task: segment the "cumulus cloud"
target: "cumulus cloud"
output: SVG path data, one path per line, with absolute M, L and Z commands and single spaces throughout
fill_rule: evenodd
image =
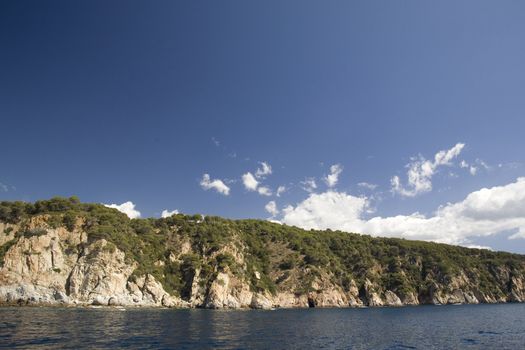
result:
M 275 201 L 269 201 L 265 206 L 265 210 L 273 216 L 271 217 L 275 217 L 279 212 Z
M 162 211 L 161 216 L 162 218 L 166 218 L 179 213 L 179 211 L 175 209 L 175 210 L 170 211 L 166 209 Z
M 281 197 L 279 196 L 286 191 L 286 187 L 284 186 L 280 186 L 277 188 L 276 195 L 277 197 Z
M 0 192 L 7 192 L 9 191 L 9 187 L 6 185 L 2 183 L 0 183 Z
M 272 174 L 272 168 L 268 163 L 264 162 L 260 162 L 261 167 L 256 170 L 255 176 L 258 178 L 263 178 L 267 176 L 268 175 Z
M 399 177 L 394 175 L 391 179 L 392 192 L 408 197 L 413 197 L 432 190 L 432 178 L 438 167 L 442 166 L 451 165 L 451 161 L 460 154 L 465 145 L 462 143 L 457 143 L 455 146 L 448 150 L 443 150 L 436 153 L 433 160 L 427 160 L 421 156 L 412 159 L 412 160 L 406 167 L 408 168 L 407 175 L 407 186 L 403 186 Z
M 257 192 L 261 195 L 266 196 L 270 196 L 272 195 L 272 191 L 267 187 L 265 186 L 261 186 L 257 188 Z
M 323 179 L 325 183 L 326 183 L 328 187 L 332 187 L 336 185 L 338 181 L 339 176 L 343 170 L 343 166 L 339 164 L 335 164 L 330 167 L 330 174 L 324 177 Z
M 315 179 L 313 178 L 306 178 L 305 180 L 300 182 L 300 185 L 302 189 L 310 193 L 317 189 L 317 185 Z
M 293 225 L 309 229 L 325 229 L 330 228 L 351 231 L 361 227 L 361 216 L 368 204 L 366 197 L 357 197 L 349 195 L 343 192 L 328 191 L 320 194 L 314 193 L 310 194 L 309 197 L 295 207 L 289 206 L 283 209 L 283 216 L 281 221 L 289 225 Z
M 104 204 L 104 206 L 111 208 L 117 209 L 119 211 L 125 214 L 130 218 L 132 219 L 137 218 L 139 218 L 141 214 L 138 210 L 135 209 L 135 205 L 132 201 L 128 201 L 121 204 Z
M 370 190 L 375 190 L 378 186 L 377 184 L 373 184 L 365 182 L 361 182 L 357 184 L 359 188 L 360 187 L 363 188 Z
M 259 194 L 263 196 L 272 196 L 272 191 L 269 187 L 265 186 L 261 186 L 259 181 L 256 179 L 263 179 L 267 175 L 271 174 L 271 168 L 266 162 L 260 162 L 262 168 L 257 169 L 255 177 L 250 171 L 242 175 L 242 179 L 244 187 L 249 191 L 255 191 Z
M 299 226 L 308 229 L 337 229 L 350 232 L 360 232 L 380 236 L 425 240 L 451 244 L 472 245 L 471 238 L 493 235 L 505 231 L 515 232 L 510 238 L 525 238 L 525 178 L 518 178 L 515 182 L 502 186 L 482 189 L 471 193 L 462 201 L 455 203 L 450 203 L 440 207 L 430 216 L 426 216 L 417 212 L 410 215 L 401 215 L 389 217 L 374 217 L 366 220 L 364 216 L 369 205 L 369 199 L 365 197 L 356 197 L 346 193 L 330 191 L 320 194 L 312 194 L 306 199 L 295 206 L 289 206 L 284 209 L 281 221 L 286 224 Z
M 219 193 L 225 195 L 229 195 L 230 189 L 222 180 L 218 179 L 211 180 L 210 175 L 208 174 L 204 174 L 200 182 L 200 186 L 205 190 L 213 189 Z
M 245 188 L 250 191 L 256 191 L 259 184 L 259 183 L 250 171 L 242 175 L 242 180 Z

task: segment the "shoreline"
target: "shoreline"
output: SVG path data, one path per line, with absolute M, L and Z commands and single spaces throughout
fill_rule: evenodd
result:
M 305 307 L 298 306 L 286 307 L 258 308 L 247 307 L 231 308 L 224 307 L 222 308 L 195 307 L 170 307 L 150 305 L 104 305 L 82 304 L 69 304 L 47 303 L 33 303 L 27 302 L 23 303 L 17 302 L 0 302 L 0 309 L 9 308 L 53 308 L 76 309 L 93 309 L 116 310 L 143 310 L 147 309 L 156 310 L 200 310 L 223 311 L 262 311 L 291 310 L 316 309 L 386 309 L 412 308 L 430 306 L 452 306 L 475 305 L 492 305 L 515 304 L 523 304 L 525 302 L 511 301 L 501 302 L 488 303 L 484 302 L 474 303 L 459 303 L 437 304 L 430 303 L 420 304 L 389 305 L 377 306 L 369 306 L 365 305 L 355 306 L 327 306 Z

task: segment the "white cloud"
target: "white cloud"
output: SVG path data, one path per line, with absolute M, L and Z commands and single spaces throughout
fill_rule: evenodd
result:
M 271 196 L 272 195 L 272 191 L 267 187 L 265 186 L 261 186 L 257 188 L 257 192 L 261 195 L 267 196 Z
M 468 248 L 479 249 L 493 250 L 492 249 L 492 248 L 488 246 L 484 246 L 475 244 L 465 244 L 464 246 Z
M 137 218 L 139 218 L 141 214 L 138 210 L 135 209 L 135 205 L 132 201 L 128 201 L 121 204 L 102 204 L 107 207 L 116 209 L 121 212 L 125 214 L 130 218 L 132 219 Z
M 463 159 L 460 163 L 460 167 L 468 169 L 469 173 L 473 176 L 477 175 L 478 167 L 475 166 L 468 163 L 464 160 Z M 485 164 L 484 162 L 483 164 Z
M 260 162 L 261 167 L 256 170 L 255 176 L 258 178 L 263 178 L 267 176 L 268 175 L 272 174 L 272 166 L 265 162 Z
M 479 159 L 476 159 L 474 163 L 469 163 L 464 160 L 463 160 L 459 163 L 460 168 L 464 168 L 468 170 L 471 175 L 474 176 L 478 173 L 478 170 L 482 169 L 486 170 L 490 170 L 491 168 L 487 163 L 482 160 L 478 158 Z M 501 164 L 498 166 L 501 167 Z
M 457 143 L 455 146 L 448 150 L 445 150 L 439 151 L 435 156 L 434 166 L 443 165 L 450 165 L 451 160 L 457 157 L 461 152 L 465 145 L 465 144 L 461 143 Z
M 219 193 L 225 195 L 229 195 L 230 189 L 222 180 L 218 179 L 211 180 L 209 174 L 204 174 L 200 182 L 200 186 L 205 190 L 213 189 L 217 191 Z
M 161 216 L 163 218 L 171 217 L 171 216 L 179 213 L 179 211 L 175 209 L 175 210 L 170 211 L 166 209 L 162 211 Z
M 256 191 L 259 184 L 259 183 L 255 178 L 251 172 L 248 172 L 243 175 L 242 176 L 242 180 L 244 185 L 247 190 L 252 191 Z
M 338 164 L 335 164 L 330 167 L 330 174 L 324 177 L 323 179 L 327 185 L 329 187 L 333 187 L 337 184 L 339 176 L 342 173 L 343 169 L 342 165 Z
M 308 229 L 325 229 L 329 228 L 336 229 L 341 229 L 347 231 L 352 231 L 361 226 L 361 215 L 367 207 L 367 199 L 364 197 L 355 197 L 342 192 L 336 192 L 330 190 L 321 194 L 314 193 L 310 194 L 309 197 L 295 207 L 289 206 L 283 209 L 284 214 L 282 220 L 286 224 L 299 226 Z
M 249 191 L 257 191 L 260 195 L 267 196 L 271 196 L 272 192 L 270 188 L 266 186 L 260 186 L 260 182 L 255 178 L 261 178 L 265 175 L 271 174 L 271 167 L 264 162 L 261 162 L 262 168 L 257 169 L 255 177 L 250 171 L 242 175 L 242 180 L 245 188 Z
M 370 190 L 375 190 L 378 186 L 377 184 L 373 184 L 365 182 L 361 182 L 357 184 L 359 187 L 364 188 Z
M 279 196 L 286 191 L 286 187 L 284 186 L 280 186 L 277 188 L 276 195 L 277 197 L 281 197 Z
M 0 192 L 8 192 L 9 190 L 8 186 L 2 183 L 0 183 Z
M 276 216 L 279 212 L 275 201 L 269 201 L 265 206 L 265 210 L 272 215 L 272 217 Z
M 442 166 L 451 165 L 451 161 L 459 155 L 466 144 L 458 143 L 455 146 L 448 150 L 439 151 L 434 157 L 434 161 L 427 160 L 421 156 L 417 158 L 412 158 L 412 161 L 406 166 L 408 169 L 407 173 L 408 183 L 406 187 L 402 185 L 399 177 L 395 176 L 391 178 L 392 191 L 406 197 L 413 197 L 422 193 L 428 192 L 432 190 L 432 182 L 431 180 L 438 167 Z
M 301 188 L 306 191 L 311 193 L 312 192 L 316 189 L 317 189 L 317 185 L 315 179 L 313 178 L 306 178 L 305 180 L 300 182 Z
M 429 217 L 416 212 L 410 215 L 401 215 L 389 217 L 374 217 L 368 220 L 363 217 L 369 204 L 369 199 L 365 197 L 357 197 L 341 192 L 330 191 L 320 194 L 312 194 L 306 199 L 294 207 L 289 206 L 283 210 L 282 223 L 299 226 L 308 229 L 338 229 L 350 232 L 358 232 L 381 236 L 433 241 L 452 244 L 471 245 L 471 238 L 493 235 L 505 231 L 512 231 L 516 232 L 509 238 L 525 238 L 525 176 L 510 184 L 482 189 L 471 193 L 462 201 L 455 203 L 450 203 L 440 207 Z

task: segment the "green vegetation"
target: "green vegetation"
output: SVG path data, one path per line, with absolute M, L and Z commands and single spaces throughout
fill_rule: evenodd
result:
M 311 283 L 318 276 L 325 274 L 335 283 L 348 290 L 353 280 L 360 288 L 367 278 L 385 290 L 389 289 L 402 296 L 414 293 L 425 293 L 435 282 L 446 284 L 453 278 L 463 273 L 476 282 L 482 292 L 500 295 L 509 287 L 500 283 L 498 277 L 503 267 L 512 273 L 523 274 L 525 270 L 525 257 L 517 254 L 465 248 L 435 243 L 389 238 L 375 238 L 370 236 L 329 230 L 324 231 L 306 230 L 259 220 L 229 220 L 218 217 L 195 215 L 191 216 L 179 214 L 160 219 L 129 219 L 125 214 L 102 205 L 81 203 L 76 197 L 38 201 L 34 203 L 16 202 L 0 202 L 0 221 L 20 225 L 21 229 L 15 239 L 0 246 L 0 264 L 10 246 L 23 236 L 27 238 L 45 234 L 47 229 L 62 226 L 70 230 L 78 229 L 87 232 L 89 242 L 104 239 L 110 242 L 103 248 L 108 252 L 123 251 L 129 263 L 137 264 L 132 279 L 149 273 L 159 280 L 168 292 L 188 298 L 194 276 L 199 272 L 199 284 L 204 287 L 218 272 L 227 270 L 250 283 L 252 290 L 276 292 L 289 276 L 298 276 L 296 292 L 311 291 Z M 29 230 L 23 227 L 36 215 L 44 215 L 47 226 Z M 243 264 L 239 264 L 235 252 L 242 254 Z
M 16 240 L 13 240 L 9 241 L 0 246 L 0 268 L 3 267 L 4 261 L 4 257 L 6 253 L 16 242 Z
M 35 236 L 42 236 L 47 234 L 47 230 L 42 228 L 33 228 L 35 229 L 30 229 L 22 233 L 24 237 L 29 238 Z

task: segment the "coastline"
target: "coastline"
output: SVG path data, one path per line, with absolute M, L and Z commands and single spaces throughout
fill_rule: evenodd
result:
M 138 304 L 118 305 L 107 305 L 83 303 L 50 303 L 34 302 L 27 300 L 19 300 L 10 302 L 0 301 L 0 308 L 47 308 L 90 309 L 121 310 L 145 310 L 149 309 L 154 310 L 159 310 L 163 309 L 168 310 L 211 310 L 234 311 L 243 311 L 264 310 L 268 311 L 283 310 L 321 309 L 370 309 L 399 308 L 412 308 L 430 306 L 451 306 L 474 305 L 491 305 L 514 304 L 524 304 L 524 302 L 516 301 L 501 301 L 485 303 L 481 302 L 477 303 L 452 303 L 442 304 L 436 303 L 391 305 L 371 306 L 366 305 L 348 306 L 333 305 L 313 306 L 276 306 L 265 308 L 244 307 L 232 308 L 225 307 L 217 308 L 198 306 L 176 306 L 168 307 L 160 305 L 142 305 Z
M 197 221 L 192 217 L 180 215 L 154 221 L 131 221 L 114 210 L 94 204 L 84 205 L 65 200 L 67 205 L 80 206 L 77 216 L 65 216 L 62 210 L 55 213 L 29 216 L 17 223 L 0 223 L 0 240 L 3 250 L 0 272 L 0 305 L 35 305 L 77 307 L 137 307 L 227 309 L 265 309 L 391 307 L 427 305 L 525 302 L 525 256 L 492 252 L 421 242 L 384 239 L 333 231 L 313 232 L 257 221 L 234 221 L 218 218 Z M 91 223 L 102 218 L 116 220 L 112 226 Z M 55 199 L 46 204 L 51 207 L 62 200 Z M 114 228 L 114 237 L 103 233 Z M 154 225 L 165 227 L 165 232 L 148 225 Z M 323 244 L 327 245 L 323 254 L 319 252 Z M 337 249 L 347 249 L 342 252 L 333 253 Z M 93 211 L 102 211 L 94 216 Z

